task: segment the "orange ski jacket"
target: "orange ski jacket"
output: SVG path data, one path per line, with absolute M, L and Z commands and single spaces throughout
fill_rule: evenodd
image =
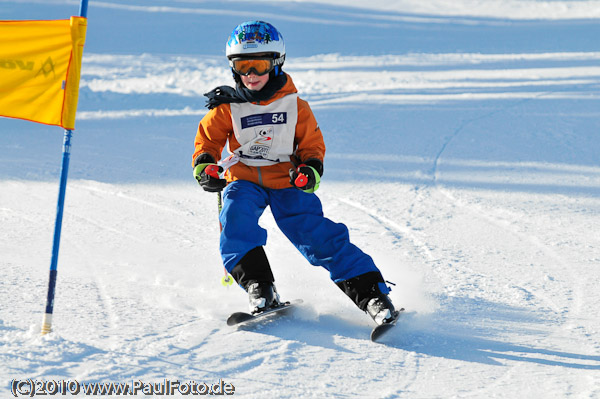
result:
M 239 180 L 247 180 L 267 188 L 279 189 L 291 187 L 288 170 L 310 159 L 317 159 L 323 163 L 325 152 L 325 146 L 322 134 L 312 111 L 306 101 L 298 98 L 297 102 L 298 114 L 293 145 L 294 151 L 290 156 L 290 161 L 285 161 L 266 166 L 250 166 L 242 162 L 237 163 L 230 167 L 225 176 L 228 182 Z M 217 162 L 221 159 L 222 151 L 228 142 L 228 152 L 232 153 L 241 146 L 234 133 L 231 105 L 225 102 L 210 110 L 200 121 L 195 139 L 195 149 L 192 160 L 203 154 L 210 154 Z M 268 100 L 260 103 L 253 103 L 260 106 L 270 104 L 288 95 L 298 92 L 290 76 L 287 74 L 287 83 Z

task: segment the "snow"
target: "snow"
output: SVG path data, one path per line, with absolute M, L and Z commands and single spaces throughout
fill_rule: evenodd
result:
M 42 337 L 39 332 L 45 304 L 63 137 L 61 129 L 10 119 L 0 119 L 0 327 L 1 397 L 9 397 L 12 379 L 75 380 L 85 383 L 177 380 L 213 384 L 222 380 L 235 386 L 235 396 L 247 398 L 371 398 L 596 398 L 600 397 L 600 164 L 600 47 L 600 1 L 366 1 L 270 1 L 130 0 L 118 2 L 91 0 L 76 130 L 74 135 L 59 262 L 53 333 Z M 253 18 L 267 19 L 283 32 L 289 52 L 285 67 L 314 111 L 328 145 L 324 176 L 318 193 L 328 217 L 349 226 L 352 241 L 372 256 L 393 288 L 391 300 L 407 309 L 397 328 L 378 345 L 367 340 L 373 324 L 329 280 L 326 271 L 310 266 L 278 230 L 268 210 L 260 222 L 269 232 L 268 252 L 281 296 L 305 300 L 292 314 L 257 329 L 236 329 L 224 325 L 229 312 L 246 309 L 246 295 L 240 288 L 221 286 L 216 195 L 203 192 L 191 178 L 191 158 L 196 125 L 205 112 L 203 92 L 232 81 L 224 57 L 224 42 L 235 24 Z M 3 19 L 61 19 L 77 12 L 78 0 L 0 0 Z

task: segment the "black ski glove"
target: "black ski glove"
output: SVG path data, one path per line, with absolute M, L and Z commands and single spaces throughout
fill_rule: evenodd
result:
M 219 174 L 223 172 L 223 168 L 217 165 L 214 158 L 209 153 L 203 153 L 195 158 L 193 174 L 195 178 L 203 189 L 208 192 L 220 192 L 227 184 L 226 180 L 220 178 Z
M 309 193 L 314 193 L 319 188 L 321 176 L 323 172 L 323 165 L 321 161 L 316 159 L 310 159 L 305 163 L 301 164 L 295 169 L 289 169 L 290 180 L 290 184 L 304 192 Z

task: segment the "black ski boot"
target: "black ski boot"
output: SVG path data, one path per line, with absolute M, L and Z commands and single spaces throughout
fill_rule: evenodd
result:
M 274 285 L 270 282 L 254 282 L 248 285 L 247 291 L 249 296 L 249 308 L 251 314 L 256 314 L 268 309 L 279 306 L 281 303 Z
M 380 297 L 372 298 L 367 304 L 366 311 L 373 319 L 378 325 L 380 325 L 392 322 L 397 316 L 397 312 L 396 312 L 394 307 L 387 295 L 382 294 Z
M 397 318 L 398 314 L 387 294 L 390 290 L 379 272 L 369 272 L 353 278 L 337 283 L 338 287 L 347 294 L 359 308 L 367 313 L 379 325 L 393 322 Z
M 247 291 L 249 296 L 250 313 L 255 314 L 270 308 L 280 305 L 280 300 L 274 285 L 274 279 L 267 256 L 262 246 L 260 246 L 249 251 L 232 270 L 231 274 L 239 285 Z

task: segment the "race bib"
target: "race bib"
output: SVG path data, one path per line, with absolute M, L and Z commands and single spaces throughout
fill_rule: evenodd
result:
M 267 105 L 258 105 L 250 103 L 230 103 L 233 126 L 235 136 L 240 145 L 238 149 L 229 152 L 235 153 L 244 164 L 251 166 L 266 166 L 289 161 L 294 149 L 295 131 L 298 117 L 297 94 L 290 94 Z

